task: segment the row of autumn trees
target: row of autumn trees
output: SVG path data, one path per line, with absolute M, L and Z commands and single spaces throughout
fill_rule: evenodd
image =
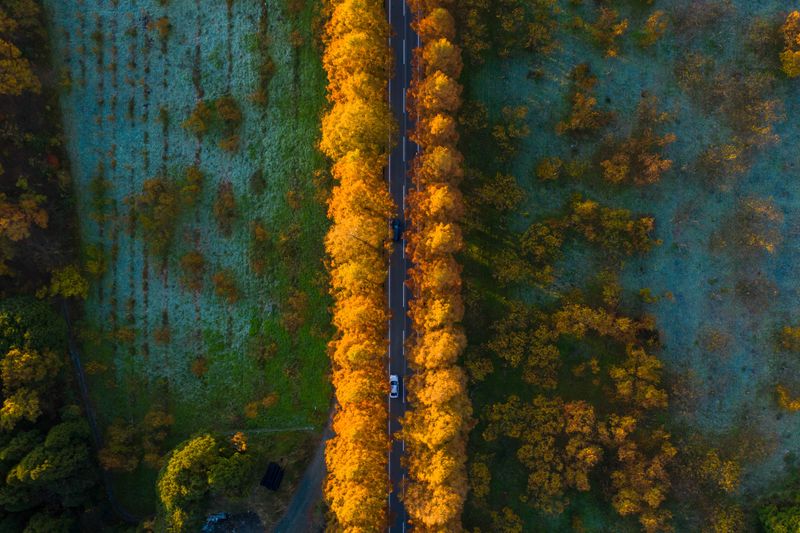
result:
M 461 268 L 455 257 L 464 244 L 459 223 L 464 210 L 459 184 L 463 176 L 462 157 L 457 147 L 456 115 L 461 103 L 461 87 L 458 82 L 462 67 L 461 50 L 455 43 L 455 24 L 446 2 L 435 0 L 413 0 L 408 5 L 420 17 L 413 23 L 423 45 L 415 51 L 415 75 L 409 90 L 409 111 L 416 124 L 412 138 L 420 148 L 412 169 L 414 189 L 408 196 L 409 233 L 407 249 L 413 266 L 409 271 L 409 284 L 415 297 L 408 304 L 415 334 L 409 355 L 409 365 L 413 374 L 406 385 L 411 406 L 403 422 L 408 478 L 404 501 L 411 522 L 424 530 L 453 531 L 460 529 L 460 517 L 467 491 L 466 460 L 466 439 L 472 412 L 471 404 L 466 392 L 467 378 L 457 361 L 466 344 L 466 337 L 460 323 L 465 309 L 461 295 Z
M 391 487 L 387 469 L 388 449 L 385 359 L 388 314 L 384 286 L 387 274 L 390 237 L 388 221 L 396 210 L 382 172 L 388 162 L 389 143 L 395 127 L 386 93 L 392 70 L 392 59 L 388 41 L 390 29 L 380 0 L 333 0 L 326 4 L 329 18 L 325 28 L 323 64 L 328 76 L 328 98 L 332 106 L 322 120 L 321 151 L 333 160 L 332 174 L 337 183 L 333 188 L 328 211 L 332 224 L 325 241 L 331 278 L 331 292 L 334 299 L 333 322 L 338 332 L 329 346 L 337 405 L 333 420 L 334 437 L 328 441 L 326 452 L 328 475 L 324 490 L 332 515 L 332 530 L 378 531 L 387 523 L 387 495 Z
M 343 0 L 330 3 L 323 63 L 329 78 L 328 95 L 332 108 L 323 118 L 321 150 L 333 160 L 332 175 L 337 182 L 329 202 L 329 217 L 333 223 L 326 239 L 337 335 L 330 345 L 337 404 L 333 422 L 335 436 L 327 446 L 328 475 L 325 492 L 337 528 L 375 530 L 385 526 L 390 481 L 387 474 L 386 393 L 385 359 L 387 314 L 384 288 L 390 239 L 388 223 L 395 210 L 383 175 L 394 125 L 385 93 L 392 70 L 391 52 L 387 45 L 390 29 L 381 3 L 373 0 Z M 412 81 L 409 111 L 417 125 L 412 138 L 422 151 L 412 167 L 415 190 L 408 197 L 410 219 L 408 251 L 414 266 L 409 273 L 409 284 L 415 294 L 409 308 L 416 336 L 410 351 L 410 365 L 415 375 L 408 382 L 408 398 L 414 407 L 403 421 L 409 479 L 404 501 L 411 522 L 425 528 L 446 531 L 460 528 L 460 515 L 466 495 L 466 436 L 471 417 L 465 374 L 456 362 L 467 341 L 459 324 L 463 311 L 459 265 L 454 256 L 463 246 L 458 222 L 464 211 L 458 185 L 462 175 L 462 158 L 457 149 L 456 114 L 460 105 L 461 50 L 455 45 L 455 22 L 446 8 L 436 2 L 412 2 L 409 7 L 421 17 L 413 24 L 424 44 L 414 55 L 419 76 Z

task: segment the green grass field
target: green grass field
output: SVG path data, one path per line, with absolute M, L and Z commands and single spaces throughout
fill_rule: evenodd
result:
M 319 6 L 309 2 L 226 2 L 210 4 L 194 0 L 47 2 L 54 45 L 63 80 L 62 105 L 76 191 L 84 253 L 92 262 L 106 265 L 92 279 L 82 327 L 83 363 L 89 375 L 90 394 L 103 427 L 118 419 L 137 425 L 151 408 L 163 408 L 175 418 L 162 452 L 196 432 L 287 428 L 288 433 L 271 433 L 265 454 L 294 458 L 294 479 L 302 470 L 303 455 L 287 451 L 305 448 L 326 423 L 331 390 L 325 348 L 330 332 L 322 242 L 327 226 L 324 204 L 327 170 L 316 148 L 325 81 L 314 36 Z M 193 164 L 205 176 L 196 205 L 181 208 L 172 221 L 172 238 L 163 257 L 154 254 L 131 203 L 148 179 L 161 177 L 176 183 Z M 230 95 L 242 112 L 238 150 L 229 151 L 217 145 L 219 137 L 212 129 L 202 140 L 182 126 L 198 102 Z M 156 469 L 142 465 L 131 474 L 115 474 L 117 495 L 132 512 L 154 513 Z M 181 257 L 195 250 L 206 260 L 198 291 L 182 284 Z M 218 224 L 214 211 L 222 190 L 232 191 L 235 205 L 229 229 Z M 233 303 L 215 293 L 214 274 L 228 271 L 239 295 Z M 268 238 L 257 242 L 252 234 L 258 221 Z M 316 431 L 292 432 L 310 426 Z

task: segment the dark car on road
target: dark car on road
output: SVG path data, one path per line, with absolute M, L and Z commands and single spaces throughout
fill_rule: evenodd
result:
M 404 225 L 402 220 L 398 218 L 392 219 L 391 225 L 393 232 L 393 242 L 399 242 L 402 238 L 402 234 L 404 230 Z

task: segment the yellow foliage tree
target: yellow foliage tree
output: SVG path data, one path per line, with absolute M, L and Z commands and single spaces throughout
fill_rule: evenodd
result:
M 382 154 L 386 152 L 395 129 L 393 118 L 389 109 L 384 106 L 376 106 L 373 102 L 359 98 L 343 102 L 335 102 L 330 112 L 323 116 L 322 123 L 322 138 L 320 144 L 321 151 L 335 160 L 344 157 L 348 152 L 359 150 L 371 155 Z
M 800 76 L 800 12 L 795 10 L 788 15 L 781 29 L 785 43 L 785 47 L 780 56 L 783 71 L 788 77 L 793 78 Z
M 460 76 L 463 66 L 460 48 L 449 40 L 443 37 L 427 43 L 421 50 L 420 59 L 426 76 L 430 76 L 437 71 L 441 71 L 445 75 L 456 80 Z
M 453 113 L 461 106 L 461 87 L 456 80 L 441 71 L 437 70 L 411 87 L 416 107 L 416 115 L 421 116 L 432 116 L 438 113 Z
M 657 357 L 647 354 L 643 348 L 639 347 L 629 346 L 627 350 L 627 356 L 622 366 L 613 366 L 609 373 L 615 384 L 617 395 L 620 399 L 628 402 L 637 407 L 647 409 L 663 407 L 667 406 L 667 393 L 658 387 L 660 380 L 660 371 L 663 365 Z
M 449 41 L 454 41 L 456 36 L 455 20 L 448 10 L 443 7 L 438 6 L 426 12 L 422 18 L 412 23 L 415 30 L 419 35 L 421 40 L 427 43 L 438 38 L 443 38 Z

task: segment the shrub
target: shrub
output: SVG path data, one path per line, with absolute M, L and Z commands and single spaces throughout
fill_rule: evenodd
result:
M 257 362 L 262 365 L 275 356 L 278 351 L 278 344 L 274 341 L 267 342 L 267 340 L 262 333 L 249 338 L 247 355 L 251 357 Z
M 668 25 L 668 18 L 665 12 L 661 10 L 657 10 L 650 15 L 646 21 L 640 35 L 639 44 L 644 47 L 648 47 L 654 45 L 664 34 Z
M 142 450 L 135 427 L 121 419 L 116 419 L 106 430 L 105 446 L 99 451 L 98 456 L 100 463 L 105 469 L 126 472 L 132 472 L 137 468 L 141 460 Z
M 491 476 L 491 472 L 487 464 L 483 462 L 472 462 L 470 466 L 470 483 L 473 493 L 476 498 L 483 499 L 488 495 L 490 488 Z
M 609 113 L 596 109 L 597 101 L 594 95 L 594 89 L 598 79 L 591 73 L 588 64 L 581 64 L 574 69 L 570 76 L 573 81 L 573 93 L 571 97 L 572 106 L 570 116 L 557 124 L 556 131 L 559 135 L 566 134 L 586 134 L 597 130 L 607 125 L 613 116 Z
M 84 251 L 84 267 L 87 273 L 96 278 L 101 276 L 107 271 L 107 263 L 105 255 L 101 247 L 95 244 L 89 244 Z
M 267 106 L 269 99 L 269 86 L 275 71 L 275 64 L 269 50 L 270 43 L 268 14 L 269 10 L 265 5 L 262 9 L 259 19 L 259 29 L 256 35 L 256 45 L 259 57 L 258 70 L 258 83 L 256 91 L 251 96 L 252 101 L 264 107 Z
M 182 272 L 181 281 L 186 287 L 192 290 L 198 291 L 202 288 L 203 280 L 206 269 L 206 262 L 204 256 L 196 249 L 185 254 L 181 257 L 180 264 Z
M 172 29 L 172 25 L 168 17 L 164 16 L 157 19 L 148 23 L 148 30 L 156 30 L 161 41 L 164 42 L 166 41 Z
M 213 281 L 215 288 L 215 294 L 219 297 L 224 299 L 227 303 L 232 304 L 236 303 L 240 297 L 239 291 L 233 275 L 229 270 L 222 270 L 213 275 Z
M 227 127 L 236 128 L 241 124 L 242 118 L 242 113 L 236 100 L 231 95 L 225 95 L 218 98 L 214 101 L 214 107 L 218 116 Z
M 302 193 L 295 188 L 291 188 L 286 191 L 286 202 L 289 207 L 294 211 L 300 209 L 302 202 Z
M 252 401 L 247 403 L 244 408 L 244 416 L 248 419 L 254 419 L 258 417 L 260 402 L 256 401 Z
M 204 180 L 204 175 L 196 164 L 186 168 L 185 175 L 185 180 L 181 189 L 181 194 L 184 205 L 191 206 L 195 205 L 201 193 Z
M 217 222 L 219 228 L 223 235 L 227 237 L 231 235 L 233 224 L 238 214 L 237 207 L 232 185 L 230 182 L 224 182 L 219 185 L 216 198 L 213 207 L 213 214 Z
M 68 265 L 68 266 L 55 270 L 52 274 L 50 285 L 48 287 L 40 289 L 37 293 L 38 297 L 43 298 L 47 296 L 52 297 L 56 297 L 86 299 L 88 295 L 89 286 L 88 282 L 83 276 L 78 268 L 74 265 Z
M 800 399 L 792 398 L 787 388 L 782 385 L 776 385 L 776 391 L 778 398 L 778 403 L 780 407 L 786 410 L 793 412 L 800 411 Z
M 164 177 L 158 177 L 146 180 L 143 185 L 143 191 L 133 199 L 133 207 L 134 213 L 142 229 L 143 237 L 150 247 L 150 252 L 157 256 L 164 256 L 172 242 L 175 233 L 178 216 L 180 211 L 179 192 L 175 184 Z
M 100 462 L 105 469 L 132 472 L 143 461 L 150 466 L 156 468 L 160 467 L 161 447 L 168 435 L 169 428 L 174 424 L 174 418 L 159 407 L 152 407 L 138 424 L 132 424 L 121 419 L 117 419 L 106 429 L 106 441 L 105 446 L 99 453 Z
M 84 368 L 85 372 L 89 375 L 96 375 L 104 373 L 108 370 L 108 366 L 101 362 L 95 360 L 87 362 Z
M 563 164 L 561 159 L 557 157 L 551 157 L 541 160 L 536 169 L 536 174 L 539 179 L 545 181 L 553 181 L 559 179 Z
M 771 199 L 767 199 L 751 197 L 740 201 L 735 214 L 731 229 L 734 233 L 734 242 L 742 249 L 760 251 L 765 251 L 770 254 L 774 253 L 782 239 L 780 226 L 783 221 L 783 215 Z
M 112 331 L 110 335 L 113 340 L 120 343 L 127 344 L 133 343 L 136 339 L 136 330 L 130 327 L 126 327 L 122 326 L 124 327 L 119 327 Z
M 225 151 L 231 152 L 235 152 L 238 150 L 240 142 L 240 136 L 237 134 L 221 139 L 218 143 L 219 148 Z
M 299 48 L 303 46 L 305 40 L 301 32 L 297 30 L 293 30 L 290 34 L 289 40 L 290 44 L 293 48 Z
M 249 181 L 249 188 L 251 193 L 258 195 L 262 194 L 265 190 L 267 185 L 266 180 L 264 176 L 263 169 L 260 168 L 252 174 Z
M 305 315 L 307 311 L 308 303 L 308 295 L 301 290 L 293 289 L 282 307 L 282 324 L 290 334 L 295 334 L 302 326 L 305 322 Z
M 657 101 L 654 96 L 643 94 L 643 98 L 637 109 L 637 121 L 632 134 L 615 147 L 615 153 L 608 159 L 601 162 L 604 179 L 611 183 L 618 184 L 626 182 L 631 182 L 637 185 L 646 185 L 658 182 L 662 174 L 671 168 L 672 164 L 671 160 L 663 158 L 659 151 L 675 141 L 675 134 L 669 133 L 660 136 L 656 134 L 655 128 L 670 119 L 666 113 L 659 112 L 657 108 Z
M 279 394 L 276 392 L 271 392 L 261 400 L 261 404 L 263 408 L 268 409 L 272 407 L 278 403 L 279 399 Z
M 213 133 L 219 137 L 218 146 L 227 151 L 236 151 L 239 147 L 239 136 L 238 132 L 242 121 L 242 112 L 236 100 L 231 95 L 223 95 L 212 101 L 203 100 L 198 101 L 193 111 L 183 124 L 184 129 L 195 135 L 199 138 L 203 138 L 207 133 Z
M 193 360 L 191 364 L 191 371 L 197 378 L 201 378 L 207 373 L 208 369 L 208 362 L 207 358 L 201 356 Z
M 531 133 L 527 121 L 528 108 L 525 106 L 517 106 L 515 107 L 507 106 L 502 109 L 503 121 L 499 124 L 495 125 L 492 131 L 492 134 L 497 144 L 500 154 L 501 159 L 506 160 L 510 159 L 517 152 L 518 146 L 518 140 L 526 137 Z
M 779 333 L 779 345 L 781 349 L 795 353 L 800 353 L 800 326 L 784 326 Z
M 270 256 L 274 249 L 274 245 L 271 234 L 267 230 L 262 221 L 256 220 L 251 225 L 250 253 L 249 256 L 251 269 L 258 275 L 264 275 L 267 269 Z
M 619 54 L 619 50 L 617 41 L 626 31 L 628 27 L 628 19 L 619 20 L 619 15 L 616 10 L 605 7 L 600 7 L 598 18 L 594 23 L 589 24 L 578 18 L 575 21 L 575 26 L 586 30 L 592 37 L 598 45 L 605 49 L 606 57 L 615 57 Z
M 201 138 L 208 132 L 210 122 L 211 122 L 213 111 L 212 107 L 204 100 L 202 100 L 197 102 L 196 106 L 183 124 L 184 128 L 198 137 Z
M 153 338 L 156 344 L 165 345 L 169 343 L 171 339 L 171 328 L 167 325 L 156 328 L 153 332 Z
M 236 452 L 245 452 L 247 449 L 247 439 L 246 435 L 242 432 L 238 430 L 231 438 L 231 444 Z
M 715 450 L 708 451 L 700 467 L 700 475 L 714 483 L 720 489 L 729 494 L 734 492 L 739 487 L 739 483 L 741 472 L 741 467 L 738 462 L 731 460 L 724 460 L 720 458 L 719 451 Z

